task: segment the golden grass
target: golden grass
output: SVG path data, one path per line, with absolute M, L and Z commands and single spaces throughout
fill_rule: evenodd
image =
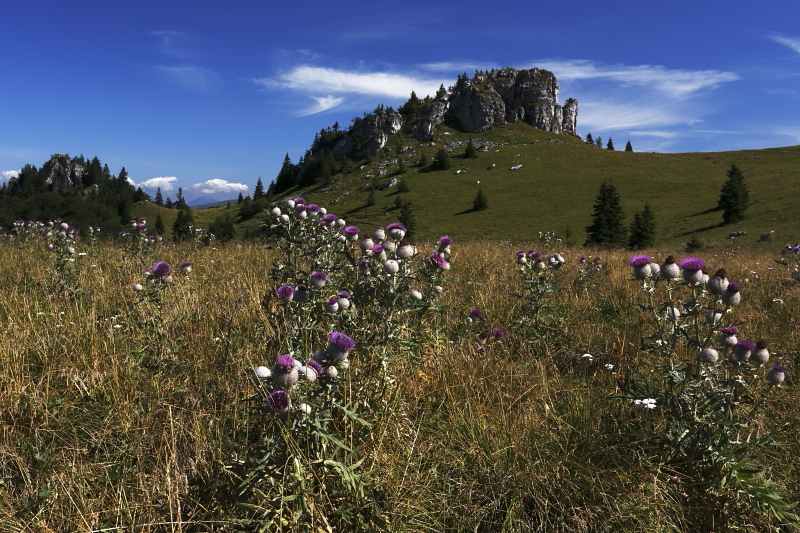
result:
M 151 331 L 136 324 L 153 309 L 142 308 L 130 287 L 152 263 L 124 257 L 119 247 L 101 244 L 79 259 L 81 294 L 72 300 L 50 290 L 49 257 L 43 252 L 4 243 L 0 261 L 0 424 L 0 529 L 19 531 L 211 531 L 234 529 L 234 519 L 246 517 L 223 496 L 231 478 L 222 465 L 243 453 L 269 423 L 241 401 L 253 392 L 248 376 L 254 365 L 271 365 L 286 335 L 280 323 L 268 323 L 260 298 L 273 287 L 268 278 L 272 252 L 256 246 L 191 249 L 164 245 L 157 257 L 170 262 L 193 261 L 194 272 L 165 291 L 164 316 L 168 343 L 156 351 Z M 520 290 L 511 243 L 454 243 L 452 279 L 443 296 L 443 311 L 413 328 L 424 341 L 415 357 L 398 356 L 393 362 L 396 387 L 365 446 L 386 499 L 391 531 L 679 531 L 688 527 L 676 496 L 682 481 L 651 463 L 636 447 L 637 414 L 625 402 L 606 399 L 616 391 L 616 378 L 643 361 L 635 349 L 645 321 L 633 304 L 639 300 L 637 284 L 629 280 L 628 253 L 601 251 L 606 270 L 594 286 L 576 286 L 576 257 L 591 254 L 580 248 L 561 249 L 568 262 L 559 274 L 562 290 L 554 294 L 555 331 L 547 344 L 532 344 L 514 333 L 485 354 L 476 354 L 462 320 L 470 306 L 486 312 L 486 326 L 510 330 L 519 308 L 512 295 Z M 793 370 L 797 359 L 796 337 L 800 292 L 774 260 L 779 254 L 746 250 L 734 256 L 706 257 L 712 269 L 724 265 L 733 280 L 744 280 L 744 302 L 735 313 L 749 339 L 769 339 L 774 360 Z M 800 497 L 799 472 L 794 457 L 798 427 L 798 400 L 791 373 L 785 387 L 771 397 L 760 424 L 781 426 L 779 438 L 793 446 L 762 452 L 768 478 L 784 488 L 788 500 Z M 760 531 L 776 526 L 752 509 L 736 520 L 741 530 Z M 582 353 L 594 354 L 593 365 L 584 365 Z M 617 377 L 601 368 L 607 363 L 616 365 Z

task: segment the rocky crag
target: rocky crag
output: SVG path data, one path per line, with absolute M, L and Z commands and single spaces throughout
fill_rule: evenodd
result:
M 305 159 L 313 158 L 323 150 L 329 150 L 333 158 L 338 161 L 345 157 L 356 159 L 375 154 L 385 145 L 389 137 L 401 131 L 419 141 L 429 141 L 438 125 L 444 123 L 468 133 L 479 133 L 499 124 L 525 122 L 538 129 L 555 133 L 577 135 L 578 102 L 574 98 L 567 99 L 563 106 L 558 103 L 559 85 L 553 73 L 542 69 L 516 70 L 511 67 L 487 72 L 478 72 L 471 78 L 461 74 L 455 85 L 446 90 L 440 89 L 435 98 L 416 99 L 416 95 L 397 111 L 381 106 L 373 113 L 353 119 L 353 124 L 346 130 L 335 129 L 321 132 Z

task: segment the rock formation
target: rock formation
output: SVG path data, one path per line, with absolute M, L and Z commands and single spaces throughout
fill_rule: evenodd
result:
M 558 103 L 559 85 L 552 72 L 536 68 L 525 70 L 505 68 L 484 73 L 477 73 L 472 79 L 460 74 L 455 85 L 446 92 L 442 89 L 436 98 L 417 99 L 415 95 L 398 111 L 380 106 L 371 114 L 353 119 L 353 124 L 345 131 L 330 129 L 322 131 L 300 165 L 299 173 L 303 174 L 314 159 L 325 157 L 338 161 L 346 157 L 357 159 L 375 154 L 385 146 L 389 137 L 402 131 L 419 141 L 430 140 L 439 124 L 445 123 L 468 133 L 484 132 L 493 126 L 507 123 L 524 122 L 540 130 L 577 136 L 578 101 L 570 98 L 562 106 Z

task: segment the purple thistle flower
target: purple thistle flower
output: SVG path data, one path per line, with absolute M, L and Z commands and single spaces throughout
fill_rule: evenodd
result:
M 118 231 L 118 236 L 123 237 L 127 235 L 125 231 L 120 231 L 119 233 Z
M 154 276 L 162 277 L 170 275 L 172 271 L 171 266 L 167 263 L 163 261 L 159 261 L 152 267 L 151 272 Z
M 534 251 L 529 251 L 528 254 L 529 258 L 536 260 L 537 259 L 539 259 L 543 256 L 539 253 Z
M 341 298 L 351 299 L 351 295 L 349 292 L 345 291 L 341 291 L 337 293 L 337 295 L 340 299 Z
M 787 372 L 787 369 L 785 367 L 776 364 L 772 366 L 772 369 L 776 371 L 776 372 L 785 373 Z
M 330 278 L 325 274 L 321 272 L 316 271 L 312 271 L 310 275 L 311 278 L 316 278 L 327 282 Z
M 344 233 L 348 234 L 349 235 L 357 235 L 360 231 L 359 227 L 353 226 L 348 226 L 344 228 Z
M 325 222 L 334 222 L 338 219 L 337 215 L 331 213 L 327 213 L 322 217 Z
M 191 267 L 192 265 L 192 263 L 190 262 L 181 262 L 179 266 L 182 268 Z
M 516 256 L 519 257 L 525 257 L 526 255 L 525 251 L 524 250 L 520 250 L 516 252 Z
M 729 326 L 727 327 L 718 328 L 720 332 L 726 335 L 735 335 L 739 333 L 739 328 L 735 326 Z
M 330 342 L 335 345 L 343 351 L 347 352 L 355 348 L 356 344 L 350 337 L 340 332 L 333 332 L 330 336 Z
M 438 241 L 439 245 L 444 246 L 449 246 L 451 245 L 453 241 L 451 240 L 453 239 L 446 235 L 445 236 L 441 236 Z
M 479 310 L 476 308 L 470 308 L 470 317 L 474 319 L 481 319 L 484 317 L 484 313 L 483 313 Z
M 306 204 L 306 200 L 304 198 L 300 197 L 296 197 L 292 199 L 295 203 L 296 204 L 300 203 L 301 204 Z
M 503 330 L 499 328 L 492 328 L 491 332 L 493 336 L 496 341 L 501 341 L 505 339 L 505 334 Z
M 405 234 L 407 232 L 407 228 L 403 225 L 397 222 L 395 222 L 387 225 L 385 229 L 387 230 L 398 229 L 402 230 Z
M 429 257 L 429 263 L 432 267 L 442 269 L 448 269 L 448 264 L 446 259 L 442 253 L 437 251 L 432 251 Z
M 730 282 L 727 287 L 726 290 L 732 293 L 736 293 L 740 291 L 740 285 L 736 282 Z
M 277 296 L 280 301 L 291 301 L 293 298 L 295 290 L 292 286 L 288 285 L 284 285 L 279 287 L 275 291 Z
M 316 204 L 310 204 L 307 206 L 307 210 L 312 213 L 319 213 L 320 211 L 320 206 Z
M 637 254 L 630 258 L 629 265 L 636 267 L 637 266 L 643 266 L 652 263 L 652 257 L 645 254 Z
M 374 254 L 379 254 L 383 252 L 385 250 L 384 249 L 383 245 L 379 244 L 375 244 L 372 248 L 371 250 L 373 253 Z
M 358 260 L 357 265 L 356 265 L 359 272 L 364 272 L 368 271 L 371 263 L 370 262 L 368 258 L 364 257 L 363 257 Z
M 323 368 L 318 362 L 313 359 L 309 359 L 306 363 L 306 366 L 313 368 L 317 373 L 318 375 L 322 375 L 324 373 L 324 369 Z
M 755 344 L 751 342 L 744 340 L 739 340 L 737 344 L 737 347 L 741 347 L 743 349 L 748 351 L 752 351 L 755 347 Z
M 287 411 L 291 404 L 291 400 L 287 391 L 279 389 L 269 393 L 265 399 L 265 401 L 267 408 L 274 412 L 282 413 Z
M 298 213 L 306 210 L 306 206 L 304 204 L 300 203 L 296 203 L 295 206 L 295 211 L 298 212 Z
M 702 270 L 705 266 L 705 262 L 697 257 L 689 257 L 682 259 L 679 263 L 679 267 L 685 270 Z
M 275 363 L 275 367 L 288 372 L 292 370 L 295 366 L 295 361 L 293 357 L 289 354 L 285 354 L 278 357 Z

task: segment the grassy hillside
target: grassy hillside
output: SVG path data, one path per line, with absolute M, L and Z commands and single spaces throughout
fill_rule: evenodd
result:
M 540 230 L 552 230 L 578 244 L 585 240 L 585 228 L 590 222 L 594 199 L 603 180 L 612 179 L 620 194 L 627 217 L 626 225 L 648 201 L 656 213 L 660 243 L 671 246 L 686 242 L 694 234 L 719 248 L 732 246 L 725 238 L 733 231 L 746 231 L 749 236 L 739 240 L 755 241 L 760 233 L 774 230 L 776 239 L 788 241 L 800 240 L 800 232 L 794 223 L 800 204 L 800 146 L 773 149 L 707 153 L 656 154 L 605 150 L 589 146 L 574 137 L 543 132 L 522 124 L 508 124 L 480 134 L 466 134 L 441 126 L 432 146 L 405 137 L 393 136 L 384 151 L 375 157 L 373 163 L 348 175 L 337 175 L 331 185 L 290 192 L 301 195 L 354 223 L 369 227 L 397 220 L 395 201 L 397 187 L 375 192 L 375 206 L 364 206 L 373 177 L 383 182 L 395 176 L 398 158 L 406 163 L 407 171 L 403 176 L 411 191 L 402 196 L 413 203 L 421 240 L 433 238 L 442 232 L 464 239 L 504 239 L 523 240 L 536 238 Z M 744 223 L 721 227 L 721 212 L 714 210 L 725 175 L 732 161 L 741 168 L 750 191 L 751 205 Z M 453 155 L 453 167 L 446 171 L 430 171 L 414 166 L 424 152 L 430 161 L 437 150 L 445 145 Z M 489 210 L 472 212 L 472 201 L 480 187 L 489 199 Z M 461 157 L 470 137 L 476 146 L 488 145 L 474 160 Z M 523 165 L 519 170 L 509 170 L 512 165 Z M 403 145 L 412 148 L 399 154 Z M 617 144 L 624 147 L 624 139 L 617 139 Z

